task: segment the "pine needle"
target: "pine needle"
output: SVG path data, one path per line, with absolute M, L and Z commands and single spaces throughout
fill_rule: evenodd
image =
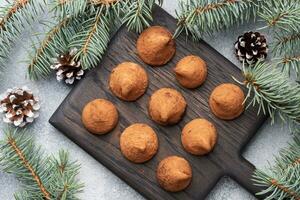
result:
M 275 54 L 276 55 L 287 54 L 291 54 L 296 52 L 297 50 L 299 53 L 300 45 L 300 32 L 294 32 L 286 34 L 286 32 L 278 32 L 278 30 L 275 34 L 275 40 L 271 46 L 272 50 Z
M 59 18 L 57 19 L 65 19 L 63 18 L 74 16 L 72 17 L 77 17 L 85 12 L 88 2 L 88 0 L 55 0 L 51 5 L 51 6 L 53 9 L 55 16 Z
M 64 51 L 74 48 L 78 50 L 74 59 L 79 59 L 84 69 L 90 69 L 97 66 L 106 50 L 112 34 L 116 30 L 124 23 L 131 30 L 141 32 L 145 27 L 149 26 L 152 19 L 152 9 L 155 2 L 162 3 L 162 0 L 157 1 L 153 0 L 134 0 L 114 1 L 108 4 L 106 1 L 66 0 L 55 0 L 52 5 L 56 18 L 60 22 L 53 26 L 51 30 L 47 33 L 45 38 L 37 44 L 33 42 L 34 51 L 30 53 L 28 71 L 30 79 L 46 78 L 51 72 L 50 67 L 54 58 Z M 63 22 L 67 19 L 68 23 Z
M 300 122 L 300 85 L 295 83 L 289 79 L 287 75 L 281 72 L 281 70 L 274 66 L 263 62 L 259 62 L 253 66 L 247 67 L 243 66 L 243 73 L 245 78 L 244 82 L 236 81 L 243 85 L 245 85 L 248 90 L 247 94 L 246 99 L 251 99 L 248 106 L 255 106 L 257 103 L 259 108 L 258 113 L 262 112 L 266 114 L 270 115 L 273 124 L 274 123 L 275 115 L 277 112 L 283 121 L 291 121 Z
M 185 1 L 181 0 L 179 6 L 179 11 L 176 11 L 178 22 L 178 27 L 175 33 L 175 37 L 179 36 L 183 31 L 187 36 L 191 35 L 193 39 L 198 40 L 205 34 L 211 35 L 216 32 L 230 27 L 235 24 L 243 23 L 249 21 L 251 17 L 255 18 L 257 10 L 259 9 L 260 0 L 212 0 L 214 1 L 206 0 L 189 0 Z
M 298 78 L 300 78 L 300 55 L 296 55 L 294 56 L 286 56 L 283 58 L 281 58 L 278 64 L 282 69 L 283 72 L 289 76 L 290 76 L 292 71 L 296 72 L 297 79 Z
M 46 78 L 51 72 L 50 67 L 54 58 L 56 58 L 59 53 L 64 53 L 64 51 L 67 51 L 69 42 L 71 37 L 76 33 L 77 29 L 76 30 L 77 21 L 73 18 L 65 18 L 57 24 L 52 27 L 50 31 L 46 35 L 46 36 L 42 41 L 38 39 L 38 46 L 33 42 L 32 46 L 33 50 L 30 50 L 29 55 L 30 56 L 29 61 L 28 70 L 29 78 L 35 80 L 39 78 Z
M 280 200 L 288 199 L 295 200 L 300 200 L 300 137 L 295 137 L 292 143 L 290 143 L 288 148 L 281 150 L 280 155 L 276 159 L 275 166 L 270 166 L 265 172 L 261 170 L 256 170 L 253 176 L 253 180 L 255 183 L 255 185 L 265 188 L 267 188 L 256 194 L 259 195 L 267 195 L 268 197 L 264 199 L 269 200 L 273 199 Z
M 6 137 L 0 144 L 0 164 L 4 169 L 8 173 L 14 174 L 18 180 L 22 183 L 23 189 L 15 194 L 15 199 L 78 199 L 77 196 L 82 190 L 83 185 L 77 181 L 77 177 L 79 169 L 79 165 L 75 162 L 70 162 L 68 153 L 60 150 L 58 158 L 52 156 L 48 157 L 44 157 L 44 153 L 39 146 L 35 146 L 33 139 L 26 130 L 12 129 L 5 130 Z
M 104 53 L 107 47 L 108 43 L 110 39 L 110 26 L 109 21 L 107 15 L 103 14 L 104 7 L 100 7 L 93 16 L 89 15 L 87 20 L 82 23 L 80 31 L 75 34 L 72 38 L 70 42 L 69 48 L 71 49 L 75 48 L 79 51 L 77 53 L 74 58 L 80 60 L 83 69 L 89 69 L 96 66 Z
M 268 0 L 263 4 L 258 15 L 266 22 L 267 26 L 268 27 L 275 28 L 284 31 L 292 32 L 296 32 L 300 31 L 300 20 L 299 22 L 300 14 L 300 5 L 299 1 L 295 0 Z
M 36 20 L 38 15 L 42 14 L 44 12 L 45 2 L 44 0 L 40 1 L 32 0 L 17 0 L 13 1 L 9 1 L 8 4 L 0 8 L 0 41 L 1 45 L 0 52 L 0 69 L 4 69 L 6 61 L 10 56 L 10 51 L 13 45 L 22 33 L 23 30 L 29 26 Z
M 153 21 L 152 16 L 152 9 L 154 2 L 153 0 L 149 5 L 149 0 L 138 0 L 136 1 L 127 1 L 124 5 L 123 9 L 127 11 L 124 16 L 122 20 L 123 24 L 127 26 L 129 30 L 133 30 L 138 33 L 142 32 L 142 30 L 146 27 L 150 26 L 149 22 Z

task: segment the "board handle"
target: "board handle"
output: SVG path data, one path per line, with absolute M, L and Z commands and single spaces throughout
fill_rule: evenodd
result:
M 258 196 L 255 194 L 263 190 L 263 188 L 260 187 L 255 185 L 252 179 L 252 177 L 256 168 L 255 167 L 255 166 L 243 157 L 241 156 L 237 156 L 237 158 L 232 162 L 232 166 L 228 171 L 229 176 L 237 182 L 248 191 L 253 194 L 256 198 L 261 199 L 266 199 L 264 198 L 267 197 L 262 195 Z

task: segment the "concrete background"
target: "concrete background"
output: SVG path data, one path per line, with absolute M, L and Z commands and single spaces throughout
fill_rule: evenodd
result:
M 32 89 L 40 98 L 42 102 L 42 106 L 40 116 L 34 124 L 28 127 L 29 133 L 35 135 L 36 142 L 42 146 L 46 153 L 51 154 L 56 154 L 59 149 L 63 148 L 69 151 L 72 159 L 78 160 L 82 167 L 81 168 L 79 177 L 85 184 L 84 192 L 79 196 L 85 200 L 112 200 L 126 200 L 143 199 L 143 197 L 99 163 L 48 123 L 50 117 L 72 88 L 57 82 L 53 77 L 49 79 L 35 82 L 31 81 L 26 77 L 27 65 L 22 62 L 27 59 L 27 50 L 30 49 L 30 35 L 43 30 L 38 23 L 32 28 L 29 27 L 22 35 L 20 40 L 12 51 L 11 58 L 7 63 L 4 75 L 0 77 L 0 93 L 4 93 L 6 89 L 16 86 L 21 86 L 25 85 Z M 280 148 L 285 147 L 292 137 L 289 133 L 288 128 L 279 122 L 271 126 L 269 121 L 267 121 L 244 151 L 244 156 L 258 168 L 263 168 L 267 166 L 268 162 L 272 163 Z M 205 40 L 227 58 L 240 67 L 242 66 L 237 61 L 233 54 L 233 44 L 238 36 L 249 30 L 256 30 L 264 25 L 259 23 L 253 24 L 249 23 L 239 27 L 234 27 L 227 31 L 218 33 L 211 37 L 204 37 Z M 251 200 L 255 198 L 235 182 L 228 177 L 224 177 L 218 184 L 207 198 L 209 200 Z M 6 174 L 0 171 L 0 200 L 7 200 L 13 199 L 13 193 L 21 188 L 19 182 L 11 175 Z M 177 7 L 177 1 L 169 0 L 165 0 L 163 7 L 168 12 L 175 16 L 175 10 Z M 273 38 L 269 32 L 263 31 L 270 42 Z M 6 126 L 0 121 L 0 131 Z M 1 0 L 0 5 L 5 4 Z M 4 133 L 0 133 L 1 139 Z

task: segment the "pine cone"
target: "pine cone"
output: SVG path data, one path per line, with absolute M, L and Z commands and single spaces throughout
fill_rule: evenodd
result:
M 22 127 L 29 123 L 32 123 L 39 115 L 38 111 L 40 108 L 39 102 L 38 98 L 34 96 L 30 90 L 26 87 L 21 87 L 23 88 L 18 88 L 8 89 L 5 94 L 1 95 L 5 97 L 1 98 L 0 99 L 0 112 L 5 114 L 3 120 L 6 123 L 12 123 L 16 126 L 18 127 Z
M 76 49 L 72 49 L 71 51 L 64 54 L 59 55 L 55 62 L 50 68 L 56 70 L 56 77 L 58 81 L 60 81 L 64 80 L 66 84 L 72 84 L 76 81 L 74 80 L 80 80 L 84 74 L 84 70 L 83 70 L 79 61 L 74 60 L 74 54 L 75 56 L 77 50 Z
M 249 64 L 253 64 L 255 63 L 259 60 L 265 60 L 267 56 L 268 51 L 268 47 L 266 38 L 264 36 L 257 32 L 247 32 L 243 35 L 239 36 L 237 41 L 235 44 L 235 53 L 238 59 L 242 62 L 247 61 L 245 62 Z

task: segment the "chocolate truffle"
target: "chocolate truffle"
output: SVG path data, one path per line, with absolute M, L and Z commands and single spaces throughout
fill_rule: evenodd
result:
M 157 179 L 161 187 L 165 189 L 167 191 L 173 192 L 177 192 L 183 190 L 190 184 L 192 177 L 192 170 L 190 165 L 188 161 L 183 158 L 176 156 L 170 156 L 161 161 L 158 166 L 157 171 Z
M 149 126 L 145 124 L 134 124 L 123 130 L 125 131 L 121 134 L 120 141 L 120 146 L 122 154 L 129 160 L 135 163 L 142 163 L 147 161 L 151 159 L 156 153 L 158 149 L 158 139 L 156 134 L 153 129 Z
M 207 75 L 207 66 L 205 61 L 200 58 L 201 57 L 190 55 L 192 56 L 187 56 L 180 60 L 176 66 L 174 70 L 176 74 L 176 78 L 180 84 L 184 87 L 192 89 L 198 87 L 203 84 L 206 79 Z
M 215 145 L 217 140 L 217 132 L 215 126 L 207 120 L 198 118 L 200 119 L 195 119 L 190 122 L 186 124 L 182 131 L 181 139 L 184 149 L 188 152 L 195 155 L 204 155 L 210 152 L 211 152 Z
M 131 62 L 125 62 L 120 64 L 115 68 L 113 69 L 111 73 L 109 82 L 109 86 L 112 92 L 118 97 L 123 100 L 128 101 L 133 101 L 137 99 L 144 94 L 147 88 L 148 84 L 148 78 L 147 74 L 143 68 L 139 65 Z
M 153 66 L 160 66 L 166 64 L 174 55 L 176 51 L 176 47 L 175 42 L 172 35 L 166 28 L 159 26 L 152 26 L 143 31 L 139 37 L 137 41 L 137 51 L 140 58 L 146 63 Z
M 245 96 L 241 88 L 233 84 L 227 83 L 220 85 L 214 89 L 210 97 L 209 102 L 209 103 L 211 110 L 218 118 L 226 120 L 231 120 L 236 118 L 241 115 L 244 110 L 244 104 Z
M 94 134 L 104 134 L 109 132 L 113 129 L 114 129 L 117 124 L 118 120 L 118 113 L 116 108 L 111 102 L 104 99 L 97 99 L 88 103 L 84 108 L 82 114 L 82 120 L 83 124 L 88 131 Z
M 150 98 L 148 111 L 151 118 L 156 122 L 162 125 L 169 125 L 176 124 L 182 117 L 185 111 L 186 107 L 186 102 L 183 96 L 179 92 L 174 89 L 168 88 L 162 88 L 154 92 L 154 93 Z

